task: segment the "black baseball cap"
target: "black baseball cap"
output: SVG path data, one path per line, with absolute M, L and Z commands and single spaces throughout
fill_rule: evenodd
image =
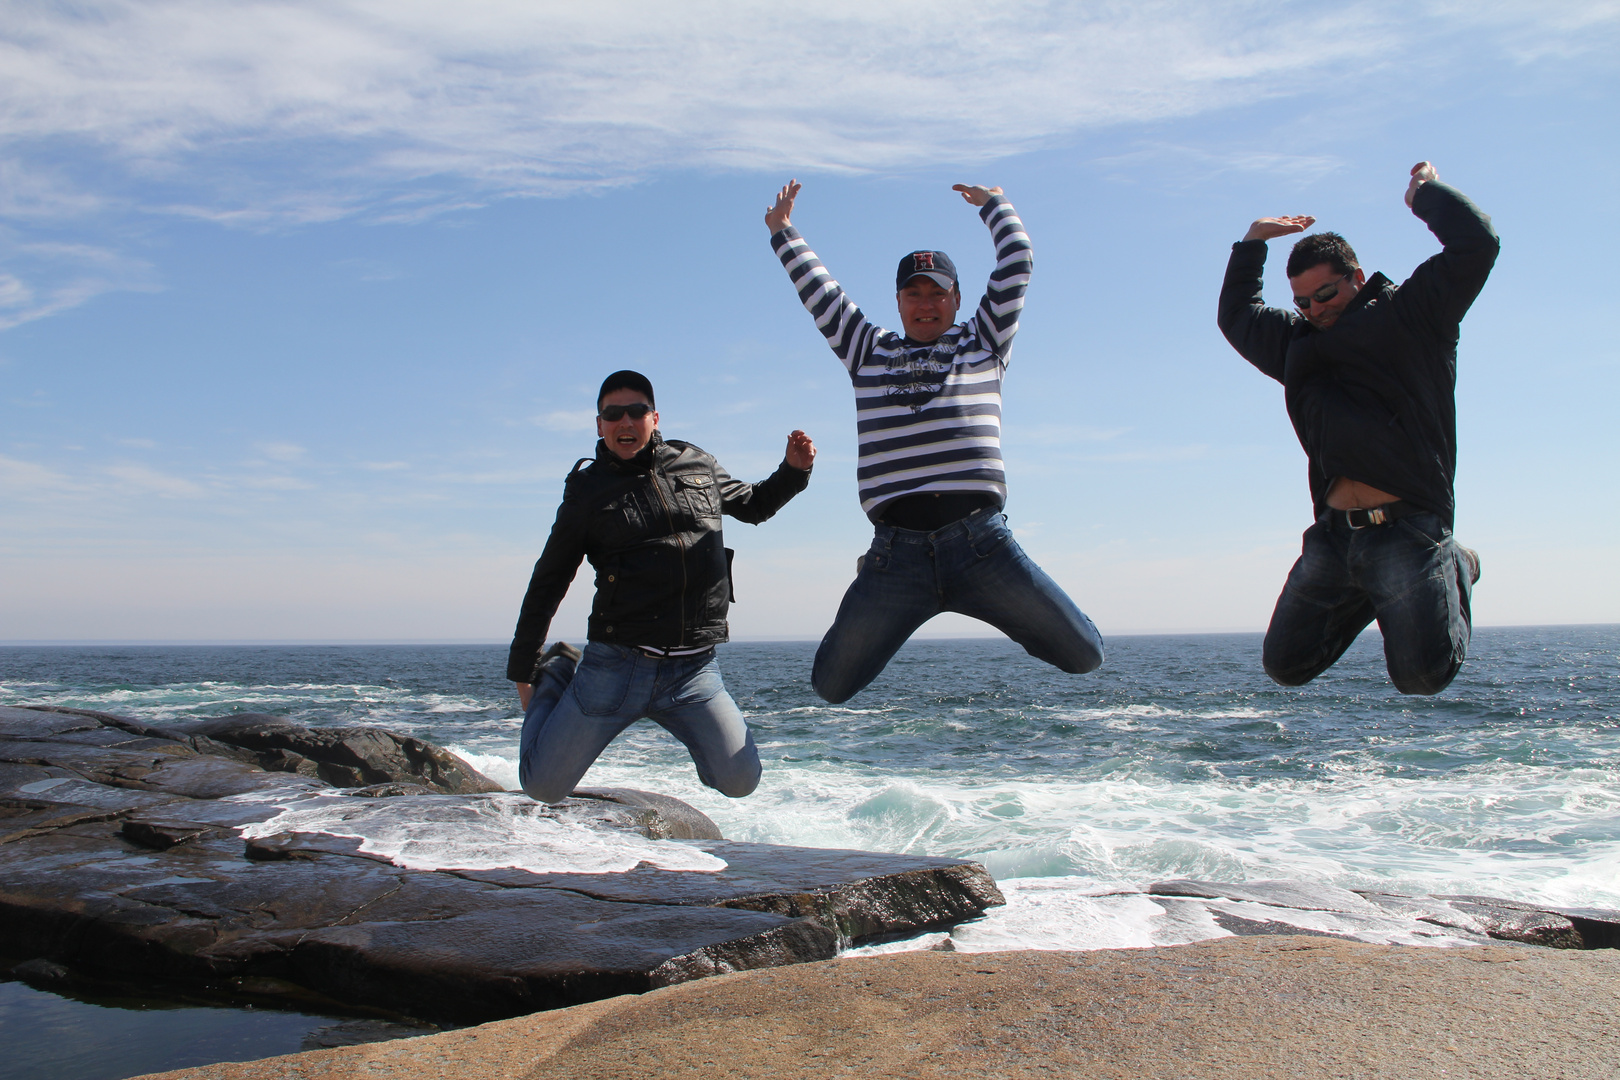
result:
M 649 403 L 657 407 L 652 385 L 647 377 L 636 371 L 626 369 L 617 371 L 609 375 L 602 384 L 598 396 L 598 408 L 607 394 L 620 389 L 630 389 L 643 395 Z
M 956 268 L 948 255 L 939 251 L 919 250 L 902 257 L 897 271 L 896 288 L 898 293 L 913 278 L 920 275 L 925 276 L 947 290 L 955 288 L 958 283 Z

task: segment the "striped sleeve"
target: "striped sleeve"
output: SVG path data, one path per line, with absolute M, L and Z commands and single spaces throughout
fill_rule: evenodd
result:
M 810 313 L 832 349 L 847 369 L 853 372 L 870 352 L 874 340 L 884 332 L 880 328 L 873 326 L 826 269 L 795 228 L 791 226 L 771 236 L 773 249 L 787 270 L 802 303 Z
M 996 249 L 996 264 L 976 313 L 977 328 L 982 339 L 1005 365 L 1013 337 L 1016 333 L 1032 268 L 1032 248 L 1022 222 L 1013 207 L 1003 196 L 995 195 L 980 210 L 980 216 L 990 230 Z

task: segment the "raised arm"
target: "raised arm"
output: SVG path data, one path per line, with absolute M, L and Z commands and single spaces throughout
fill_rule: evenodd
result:
M 1263 299 L 1263 269 L 1267 254 L 1266 241 L 1303 231 L 1315 222 L 1314 217 L 1307 215 L 1285 215 L 1257 219 L 1250 226 L 1242 240 L 1234 244 L 1219 299 L 1217 324 L 1232 347 L 1259 370 L 1279 382 L 1283 380 L 1287 348 L 1299 316 L 1294 312 L 1265 307 Z
M 871 324 L 853 301 L 849 299 L 791 223 L 790 216 L 801 185 L 795 180 L 783 186 L 765 216 L 773 249 L 787 271 L 803 305 L 810 313 L 834 352 L 848 370 L 854 371 L 868 354 L 882 329 Z
M 1437 169 L 1427 161 L 1413 167 L 1405 198 L 1408 206 L 1430 229 L 1443 246 L 1441 252 L 1422 263 L 1396 293 L 1401 310 L 1444 342 L 1455 343 L 1461 320 L 1484 285 L 1498 255 L 1501 244 L 1488 216 L 1458 190 L 1439 182 Z
M 772 476 L 754 485 L 734 479 L 716 462 L 714 468 L 722 502 L 722 512 L 748 523 L 757 524 L 767 520 L 792 498 L 806 487 L 817 451 L 810 437 L 800 429 L 789 434 L 784 460 Z
M 979 208 L 980 216 L 990 230 L 996 250 L 996 263 L 975 316 L 981 336 L 1004 365 L 1007 361 L 1013 337 L 1016 333 L 1032 268 L 1032 248 L 1022 222 L 1000 188 L 958 184 L 952 187 L 970 204 Z

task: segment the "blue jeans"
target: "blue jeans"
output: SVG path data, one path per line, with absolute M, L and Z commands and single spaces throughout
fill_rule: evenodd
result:
M 1376 618 L 1383 637 L 1387 671 L 1397 690 L 1407 694 L 1436 694 L 1449 686 L 1465 659 L 1471 633 L 1470 610 L 1472 570 L 1449 531 L 1434 514 L 1421 513 L 1383 525 L 1352 530 L 1339 515 L 1329 515 L 1305 530 L 1302 550 L 1280 595 L 1263 646 L 1263 667 L 1276 682 L 1290 687 L 1307 683 L 1336 662 L 1364 628 Z
M 876 678 L 905 641 L 927 620 L 949 610 L 987 622 L 1024 647 L 1029 654 L 1070 673 L 1090 672 L 1103 662 L 1103 642 L 1094 625 L 1051 578 L 1030 560 L 1013 538 L 1002 512 L 987 508 L 931 533 L 879 525 L 855 580 L 847 590 L 835 620 L 816 651 L 811 683 L 820 697 L 834 704 L 847 700 Z
M 757 749 L 743 716 L 725 688 L 713 651 L 696 656 L 657 658 L 630 647 L 589 642 L 575 671 L 568 660 L 551 660 L 543 670 L 526 713 L 520 739 L 519 779 L 525 793 L 540 802 L 557 802 L 567 797 L 595 760 L 616 736 L 640 718 L 652 719 L 687 747 L 702 783 L 734 798 L 748 795 L 756 788 L 762 771 Z

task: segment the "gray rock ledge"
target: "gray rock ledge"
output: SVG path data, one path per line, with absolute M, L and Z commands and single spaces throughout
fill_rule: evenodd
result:
M 409 822 L 418 810 L 512 798 L 457 757 L 431 744 L 375 728 L 312 729 L 253 714 L 164 728 L 87 710 L 0 708 L 0 954 L 19 962 L 13 976 L 40 982 L 101 979 L 224 993 L 248 985 L 295 1000 L 319 997 L 359 1010 L 452 1024 L 474 1023 L 666 986 L 713 974 L 831 958 L 843 946 L 954 925 L 1004 901 L 983 867 L 961 860 L 726 842 L 705 815 L 666 796 L 615 789 L 588 790 L 554 808 L 524 804 L 535 816 L 688 844 L 726 860 L 722 872 L 664 871 L 644 863 L 623 873 L 411 870 L 359 850 L 362 841 L 319 833 L 281 833 L 245 842 L 239 830 L 277 816 L 281 803 L 317 796 L 379 799 Z

